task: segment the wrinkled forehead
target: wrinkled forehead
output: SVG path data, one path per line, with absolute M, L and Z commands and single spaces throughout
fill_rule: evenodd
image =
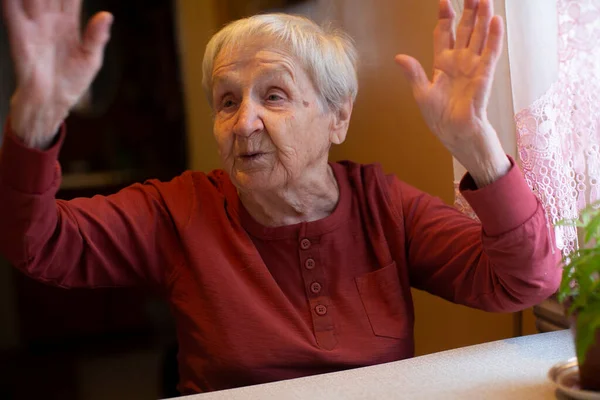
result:
M 308 89 L 315 92 L 322 107 L 324 107 L 324 101 L 318 88 L 315 84 L 315 78 L 303 60 L 292 51 L 291 46 L 278 39 L 266 35 L 248 37 L 224 43 L 217 53 L 212 66 L 211 81 L 211 87 L 213 94 L 219 84 L 238 80 L 235 75 L 249 65 L 253 71 L 257 71 L 262 80 L 265 74 L 269 75 L 273 78 L 280 78 L 294 83 L 301 90 Z M 260 70 L 253 68 L 259 66 Z

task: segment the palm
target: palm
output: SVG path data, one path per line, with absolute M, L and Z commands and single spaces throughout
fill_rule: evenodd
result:
M 426 116 L 427 122 L 436 127 L 435 132 L 440 132 L 444 129 L 460 132 L 468 131 L 472 126 L 474 121 L 485 119 L 485 112 L 487 104 L 487 95 L 491 82 L 491 77 L 479 67 L 480 57 L 474 57 L 459 50 L 442 55 L 437 59 L 434 67 L 436 72 L 433 81 L 421 96 L 420 104 Z
M 440 18 L 434 34 L 435 40 L 434 72 L 432 80 L 428 80 L 420 64 L 412 58 L 404 55 L 397 56 L 397 61 L 404 69 L 413 87 L 413 93 L 425 119 L 430 128 L 451 151 L 470 136 L 481 130 L 481 126 L 487 123 L 486 108 L 496 62 L 501 48 L 502 30 L 499 19 L 491 17 L 491 6 L 489 1 L 483 1 L 478 5 L 476 0 L 465 1 L 465 12 L 458 28 L 456 43 L 452 28 L 454 13 L 447 0 L 442 0 L 440 10 Z

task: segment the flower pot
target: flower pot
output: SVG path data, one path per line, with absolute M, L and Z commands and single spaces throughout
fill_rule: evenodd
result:
M 586 354 L 585 360 L 583 363 L 579 362 L 579 368 L 580 382 L 582 389 L 587 390 L 600 392 L 600 329 L 596 329 L 595 343 L 589 348 Z
M 585 359 L 583 363 L 579 359 L 579 370 L 580 384 L 582 389 L 592 391 L 596 391 L 600 392 L 600 328 L 596 330 L 595 339 L 593 345 L 589 347 L 586 353 Z M 576 315 L 576 311 L 574 315 L 570 316 L 569 319 L 574 341 L 577 342 Z M 568 300 L 566 309 L 570 303 Z

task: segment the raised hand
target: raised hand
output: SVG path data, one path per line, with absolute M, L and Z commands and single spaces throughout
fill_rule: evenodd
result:
M 12 130 L 28 147 L 45 148 L 51 143 L 60 125 L 72 108 L 89 87 L 102 64 L 104 48 L 109 38 L 109 31 L 113 18 L 111 14 L 104 12 L 96 14 L 87 25 L 82 36 L 80 28 L 81 0 L 2 0 L 16 77 L 16 90 L 11 100 L 10 117 Z
M 406 77 L 411 84 L 413 93 L 428 126 L 444 145 L 471 174 L 479 187 L 494 181 L 506 173 L 510 167 L 510 163 L 505 155 L 495 131 L 488 122 L 486 109 L 496 66 L 502 48 L 503 34 L 503 22 L 500 16 L 493 16 L 491 0 L 465 0 L 465 9 L 455 34 L 453 26 L 455 15 L 449 0 L 440 0 L 439 19 L 434 32 L 434 70 L 431 82 L 418 60 L 406 55 L 396 55 L 396 62 L 401 66 Z

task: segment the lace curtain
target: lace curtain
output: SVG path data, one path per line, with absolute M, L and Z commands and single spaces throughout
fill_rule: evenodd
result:
M 517 160 L 529 185 L 542 202 L 546 209 L 550 225 L 564 218 L 576 218 L 580 209 L 600 198 L 600 41 L 600 0 L 495 0 L 496 13 L 505 17 L 506 33 L 504 52 L 500 60 L 488 111 L 491 121 L 497 130 L 506 152 Z M 578 247 L 577 230 L 569 227 L 556 227 L 556 244 L 565 255 Z M 464 175 L 464 169 L 455 162 L 455 183 Z M 456 206 L 468 213 L 469 209 L 457 192 Z M 453 0 L 456 9 L 462 10 L 462 0 Z
M 565 218 L 576 218 L 580 209 L 599 199 L 600 159 L 600 42 L 600 0 L 557 0 L 558 39 L 558 79 L 545 93 L 528 107 L 518 112 L 515 118 L 517 129 L 518 146 L 522 167 L 528 183 L 541 199 L 552 222 Z M 579 246 L 576 228 L 556 227 L 557 246 L 566 254 Z

